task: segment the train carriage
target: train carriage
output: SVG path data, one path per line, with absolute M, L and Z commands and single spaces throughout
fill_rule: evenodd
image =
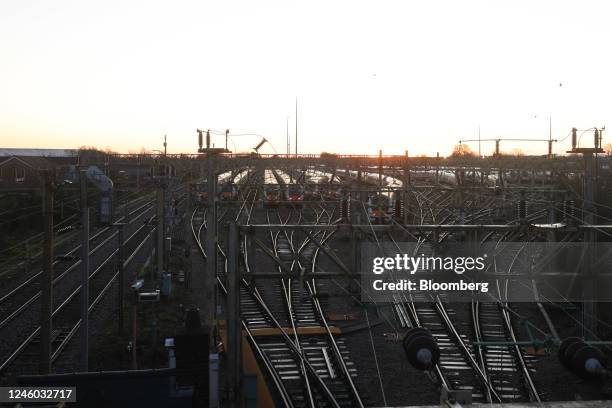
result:
M 234 181 L 241 173 L 236 174 L 231 172 L 226 172 L 219 175 L 217 179 L 217 186 L 216 190 L 217 198 L 222 201 L 232 201 L 238 199 L 239 190 Z M 203 204 L 207 202 L 209 186 L 207 178 L 205 177 L 196 182 L 194 187 L 198 202 Z
M 304 187 L 298 184 L 288 185 L 287 191 L 288 193 L 288 200 L 292 206 L 302 206 L 304 199 Z
M 283 199 L 283 196 L 281 186 L 278 181 L 278 175 L 274 171 L 270 170 L 265 170 L 264 176 L 263 195 L 263 201 L 264 207 L 274 207 L 278 206 Z
M 279 205 L 282 198 L 280 186 L 276 185 L 269 185 L 264 186 L 264 206 L 269 207 L 275 207 Z

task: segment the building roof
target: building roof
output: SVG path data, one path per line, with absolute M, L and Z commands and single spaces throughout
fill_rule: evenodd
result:
M 0 157 L 22 156 L 33 157 L 74 157 L 78 156 L 78 150 L 74 149 L 40 149 L 32 148 L 34 149 L 26 148 L 0 148 Z
M 50 169 L 55 168 L 55 164 L 43 157 L 15 156 L 10 157 L 0 157 L 0 167 L 14 161 L 19 162 L 23 165 L 31 168 L 36 170 L 43 169 Z

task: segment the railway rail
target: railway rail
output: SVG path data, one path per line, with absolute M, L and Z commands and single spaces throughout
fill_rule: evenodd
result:
M 40 296 L 39 281 L 42 274 L 42 269 L 36 272 L 22 277 L 23 281 L 11 288 L 7 288 L 0 298 L 0 331 L 17 317 L 26 309 L 32 305 Z M 79 252 L 82 246 L 78 244 L 64 254 L 58 259 L 54 260 L 53 264 L 54 268 L 59 267 L 64 267 L 53 280 L 53 285 L 55 286 L 64 280 L 72 271 L 78 271 L 81 261 L 79 258 Z M 89 253 L 90 257 L 94 256 L 106 249 L 108 244 L 117 239 L 118 231 L 114 228 L 109 226 L 101 229 L 89 238 L 89 244 L 91 249 Z M 130 212 L 130 218 L 126 233 L 136 228 L 138 223 L 147 215 L 150 214 L 153 208 L 153 202 L 148 202 Z M 123 221 L 125 217 L 120 217 L 117 221 Z
M 305 283 L 290 279 L 278 279 L 273 282 L 251 283 L 243 278 L 240 293 L 242 327 L 259 361 L 266 369 L 268 381 L 274 385 L 276 398 L 285 406 L 293 407 L 310 406 L 364 406 L 351 378 L 356 375 L 348 356 L 348 352 L 341 338 L 337 340 L 326 320 L 322 306 L 316 295 L 317 287 L 315 280 Z M 304 268 L 307 264 L 315 268 L 318 249 L 306 239 L 299 243 L 294 233 L 278 232 L 269 234 L 271 250 L 282 260 L 291 264 L 291 269 Z M 316 223 L 331 223 L 333 215 L 322 205 L 314 211 L 314 224 L 308 224 L 310 228 L 316 229 Z M 202 225 L 192 225 L 192 232 L 204 257 L 205 254 L 201 240 L 202 230 L 206 228 L 204 216 Z M 261 337 L 254 334 L 258 329 L 275 328 L 281 334 L 271 337 Z M 242 247 L 247 278 L 250 271 L 248 246 L 245 236 Z M 248 225 L 254 206 L 255 193 L 251 204 L 244 203 L 240 210 L 248 208 L 243 214 Z M 219 287 L 225 292 L 225 272 L 218 276 Z M 217 246 L 223 260 L 224 271 L 227 267 L 226 256 L 222 246 Z M 299 333 L 302 328 L 315 329 L 316 335 Z M 293 209 L 289 209 L 285 223 L 297 214 Z M 275 216 L 282 218 L 278 209 Z M 267 216 L 271 218 L 271 212 L 267 210 Z M 303 221 L 299 214 L 298 220 Z M 240 212 L 235 219 L 240 218 Z M 322 239 L 329 238 L 323 235 Z
M 292 407 L 364 407 L 369 398 L 357 388 L 357 370 L 341 332 L 329 323 L 323 296 L 328 282 L 316 277 L 321 270 L 320 247 L 330 242 L 337 231 L 328 228 L 339 220 L 334 219 L 340 196 L 346 201 L 346 189 L 339 193 L 338 184 L 316 184 L 316 199 L 300 201 L 300 206 L 287 205 L 285 189 L 295 181 L 274 169 L 259 168 L 249 172 L 237 193 L 238 201 L 224 202 L 215 223 L 230 222 L 248 226 L 255 217 L 260 224 L 275 225 L 269 231 L 245 233 L 239 245 L 239 261 L 245 270 L 239 285 L 240 330 L 253 353 L 277 405 Z M 440 349 L 440 361 L 431 368 L 432 378 L 444 388 L 468 392 L 476 403 L 499 403 L 543 400 L 534 374 L 537 358 L 515 344 L 521 337 L 517 327 L 517 313 L 507 301 L 509 287 L 497 285 L 490 302 L 453 303 L 442 297 L 413 293 L 394 293 L 388 299 L 400 332 L 419 327 L 431 333 Z M 15 339 L 0 347 L 0 377 L 11 370 L 28 371 L 34 367 L 38 354 L 40 328 L 34 323 L 35 307 L 40 296 L 38 281 L 42 272 L 33 272 L 0 293 L 0 332 L 15 332 Z M 481 223 L 495 218 L 500 198 L 478 190 L 470 191 L 447 189 L 407 189 L 404 206 L 416 224 L 458 224 Z M 81 288 L 72 272 L 79 271 L 78 246 L 73 245 L 53 264 L 62 270 L 52 283 L 58 298 L 53 308 L 53 331 L 52 362 L 57 361 L 81 325 L 77 304 Z M 401 250 L 393 234 L 399 231 L 416 245 L 415 254 L 432 254 L 440 243 L 469 241 L 475 238 L 463 232 L 435 231 L 404 231 L 398 217 L 370 217 L 368 212 L 374 205 L 360 198 L 349 203 L 372 228 L 361 236 L 383 249 L 381 243 L 390 243 Z M 118 281 L 116 231 L 107 227 L 90 236 L 91 256 L 97 259 L 90 273 L 90 314 Z M 148 217 L 153 207 L 148 201 L 129 212 L 122 262 L 124 270 L 145 247 L 155 229 L 139 222 Z M 202 200 L 190 215 L 191 232 L 202 257 L 209 261 L 205 239 L 211 208 Z M 228 250 L 221 239 L 216 245 L 217 287 L 220 294 L 227 294 Z M 525 230 L 513 232 L 490 232 L 475 244 L 496 243 L 499 250 L 504 251 L 506 242 L 526 240 Z M 532 222 L 546 218 L 548 209 L 543 205 L 520 219 L 513 219 L 508 222 Z M 372 223 L 391 222 L 395 227 L 382 234 Z M 278 277 L 253 278 L 260 270 L 278 272 Z M 330 188 L 333 202 L 326 202 L 325 188 Z M 389 203 L 399 197 L 388 194 Z M 257 245 L 262 250 L 257 254 L 253 251 Z M 282 228 L 294 224 L 299 228 Z
M 92 261 L 89 276 L 89 314 L 98 307 L 103 299 L 117 282 L 121 270 L 127 270 L 140 252 L 151 248 L 147 243 L 157 229 L 150 224 L 153 217 L 147 219 L 154 207 L 151 202 L 146 202 L 119 219 L 121 222 L 127 215 L 128 221 L 124 227 L 124 245 L 119 249 L 117 242 L 118 231 L 111 227 L 103 228 L 90 237 L 90 245 L 94 246 L 90 253 Z M 0 369 L 1 377 L 11 372 L 20 373 L 36 371 L 38 358 L 40 326 L 38 325 L 39 309 L 34 307 L 40 297 L 39 287 L 37 282 L 43 271 L 39 271 L 2 296 L 0 305 L 4 313 L 0 326 L 0 331 L 12 334 L 4 337 L 8 340 L 3 342 Z M 58 359 L 79 330 L 81 324 L 79 304 L 81 291 L 80 278 L 73 272 L 80 271 L 81 260 L 75 257 L 63 257 L 53 264 L 57 268 L 68 260 L 72 261 L 53 281 L 54 302 L 52 310 L 52 332 L 51 363 Z M 78 253 L 81 246 L 79 245 L 68 251 L 69 255 Z M 123 264 L 120 269 L 119 262 Z
M 412 298 L 397 296 L 393 301 L 397 317 L 402 327 L 422 327 L 431 332 L 440 348 L 440 362 L 435 365 L 434 371 L 441 385 L 449 389 L 471 392 L 473 401 L 488 402 L 541 401 L 532 376 L 533 370 L 532 357 L 525 355 L 523 350 L 517 346 L 475 346 L 471 340 L 472 336 L 477 341 L 518 341 L 512 323 L 512 316 L 509 312 L 506 304 L 473 301 L 470 306 L 474 334 L 462 330 L 462 325 L 454 321 L 458 315 L 465 316 L 456 311 L 455 307 L 464 308 L 463 304 L 449 305 L 437 297 L 428 302 L 416 301 Z M 491 215 L 486 208 L 457 216 L 443 208 L 436 214 L 426 202 L 439 202 L 441 197 L 432 197 L 427 194 L 415 194 L 415 198 L 419 205 L 421 223 L 473 222 L 481 217 Z M 449 238 L 447 234 L 430 237 L 416 237 L 418 253 L 431 254 L 433 250 L 431 244 Z M 389 239 L 399 251 L 399 245 L 389 233 Z M 439 218 L 442 211 L 448 212 L 441 222 Z M 499 237 L 498 244 L 506 237 Z M 497 299 L 502 299 L 500 292 Z
M 341 338 L 337 339 L 327 322 L 317 291 L 316 279 L 299 280 L 283 277 L 273 281 L 252 283 L 247 277 L 250 271 L 249 252 L 250 248 L 245 237 L 241 249 L 247 271 L 240 287 L 241 323 L 244 332 L 280 403 L 287 406 L 364 406 L 352 379 L 356 374 Z M 416 302 L 411 299 L 398 297 L 392 303 L 401 327 L 423 327 L 431 331 L 441 349 L 441 359 L 433 371 L 441 384 L 450 389 L 471 391 L 473 400 L 482 402 L 541 401 L 533 379 L 533 357 L 525 355 L 519 346 L 475 346 L 472 341 L 517 341 L 512 319 L 506 304 L 475 302 L 470 305 L 450 305 L 439 299 L 432 299 L 428 302 Z M 452 192 L 413 191 L 413 198 L 417 204 L 415 216 L 421 224 L 451 223 L 456 222 L 467 223 L 494 216 L 492 207 L 495 197 L 482 202 L 482 208 L 471 208 L 476 199 L 462 203 L 465 210 L 458 213 L 451 209 Z M 293 272 L 308 269 L 315 273 L 318 248 L 307 238 L 299 240 L 297 233 L 281 229 L 268 232 L 270 251 Z M 324 242 L 330 238 L 333 232 L 316 231 L 316 224 L 331 224 L 332 214 L 323 203 L 315 210 L 309 202 L 299 213 L 293 208 L 277 208 L 266 210 L 267 223 L 272 224 L 305 223 Z M 249 224 L 258 193 L 255 187 L 244 199 L 234 220 L 242 219 L 245 224 Z M 435 234 L 431 233 L 415 237 L 421 251 L 431 249 L 432 243 L 454 238 L 450 233 Z M 205 221 L 196 227 L 192 217 L 192 230 L 203 256 L 206 257 L 201 236 L 206 227 Z M 457 315 L 472 317 L 472 333 L 456 322 Z M 262 329 L 276 329 L 281 334 L 271 337 L 257 336 L 257 331 Z M 223 249 L 219 244 L 218 251 L 222 256 L 219 270 L 227 270 L 227 260 Z M 219 287 L 225 292 L 225 273 L 219 273 L 218 278 Z M 320 328 L 316 335 L 306 334 L 301 328 Z M 368 239 L 379 241 L 373 228 Z M 531 218 L 542 217 L 542 211 L 532 214 Z M 306 220 L 309 210 L 314 214 L 312 220 Z
M 39 266 L 35 261 L 42 256 L 42 248 L 43 232 L 33 235 L 0 251 L 0 259 L 2 260 L 3 268 L 0 272 L 0 276 L 6 281 L 19 280 L 25 275 L 31 273 L 31 269 Z M 73 214 L 61 220 L 54 225 L 53 229 L 57 237 L 54 243 L 54 251 L 58 253 L 67 253 L 80 239 L 79 229 L 81 221 L 78 214 Z M 134 193 L 123 200 L 123 202 L 116 207 L 116 212 L 122 214 L 121 219 L 123 219 L 130 214 L 134 213 L 134 210 L 129 210 L 130 207 L 140 207 L 142 202 L 148 202 L 152 196 L 149 194 L 133 197 Z M 79 200 L 70 200 L 77 202 Z M 91 197 L 95 197 L 94 193 Z

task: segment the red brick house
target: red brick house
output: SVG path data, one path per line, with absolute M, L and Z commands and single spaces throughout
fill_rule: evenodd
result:
M 55 170 L 55 164 L 48 160 L 42 157 L 20 156 L 13 156 L 9 157 L 0 157 L 0 189 L 22 189 L 37 188 L 41 186 L 40 170 Z

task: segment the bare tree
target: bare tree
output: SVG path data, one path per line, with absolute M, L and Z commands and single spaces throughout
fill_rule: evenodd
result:
M 525 156 L 525 153 L 519 148 L 514 148 L 511 153 L 512 156 L 521 157 L 521 156 Z
M 474 152 L 473 152 L 469 146 L 465 144 L 458 144 L 454 146 L 453 151 L 450 156 L 453 157 L 475 157 L 478 155 Z

